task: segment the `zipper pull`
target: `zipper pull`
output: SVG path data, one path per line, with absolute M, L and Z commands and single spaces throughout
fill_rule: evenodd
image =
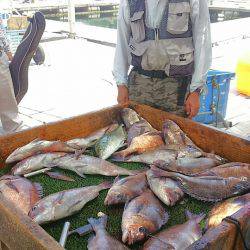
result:
M 159 39 L 159 29 L 157 28 L 155 28 L 155 40 L 158 41 Z

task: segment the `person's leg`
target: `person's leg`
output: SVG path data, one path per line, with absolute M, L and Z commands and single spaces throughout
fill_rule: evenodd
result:
M 154 95 L 153 97 L 154 99 L 155 106 L 160 109 L 180 116 L 185 117 L 187 116 L 185 110 L 184 106 L 190 82 L 190 77 L 186 77 L 177 79 L 173 78 L 167 78 L 162 80 L 158 79 L 155 83 L 153 91 Z
M 137 102 L 143 104 L 151 106 L 154 106 L 153 92 L 154 80 L 151 78 L 141 75 L 134 71 L 132 71 L 129 76 L 129 82 L 128 86 L 129 92 L 129 100 Z
M 22 123 L 19 117 L 17 103 L 15 98 L 13 86 L 8 64 L 4 63 L 0 58 L 0 117 L 4 131 L 7 132 L 12 132 L 16 130 L 21 124 Z

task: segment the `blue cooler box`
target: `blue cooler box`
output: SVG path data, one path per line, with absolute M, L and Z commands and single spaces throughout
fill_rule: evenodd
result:
M 230 83 L 231 79 L 235 76 L 235 73 L 226 72 L 222 71 L 214 70 L 210 70 L 208 73 L 206 85 L 207 85 L 207 89 L 206 93 L 200 95 L 200 109 L 198 114 L 193 119 L 194 121 L 202 123 L 209 124 L 217 122 L 223 118 L 224 119 L 226 115 L 227 104 L 229 91 L 230 87 Z

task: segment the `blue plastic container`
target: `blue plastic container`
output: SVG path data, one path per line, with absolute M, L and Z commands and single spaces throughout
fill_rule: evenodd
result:
M 210 70 L 208 73 L 206 85 L 207 85 L 207 93 L 201 94 L 200 99 L 200 109 L 198 114 L 192 120 L 202 123 L 209 124 L 219 122 L 221 118 L 225 118 L 226 114 L 227 104 L 229 91 L 230 87 L 230 83 L 231 79 L 235 76 L 235 73 L 221 71 L 215 70 Z

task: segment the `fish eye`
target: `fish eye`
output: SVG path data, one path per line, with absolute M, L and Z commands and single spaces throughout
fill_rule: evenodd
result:
M 148 234 L 148 230 L 144 227 L 139 227 L 139 232 L 144 234 Z
M 35 211 L 38 206 L 36 205 L 37 206 L 33 206 L 31 210 L 34 211 Z

